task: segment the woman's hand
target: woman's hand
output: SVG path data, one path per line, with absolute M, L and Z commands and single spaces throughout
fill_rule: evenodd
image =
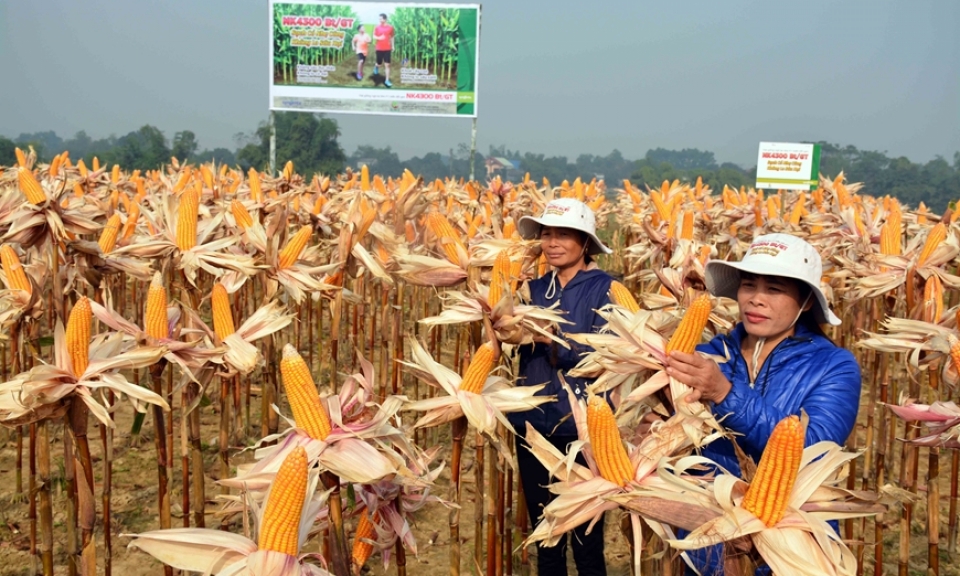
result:
M 667 374 L 682 383 L 694 389 L 686 398 L 687 403 L 704 400 L 716 403 L 722 402 L 733 387 L 720 370 L 717 363 L 696 353 L 691 354 L 675 351 L 669 355 L 665 364 Z

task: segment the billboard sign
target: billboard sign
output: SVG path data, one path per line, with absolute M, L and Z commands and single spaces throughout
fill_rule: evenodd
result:
M 809 190 L 816 189 L 819 184 L 820 146 L 814 144 L 792 143 L 780 143 L 760 142 L 757 164 L 756 188 L 792 190 Z
M 335 2 L 304 0 L 293 2 L 270 0 L 270 110 L 423 116 L 476 117 L 480 6 L 465 4 L 420 4 L 369 2 Z

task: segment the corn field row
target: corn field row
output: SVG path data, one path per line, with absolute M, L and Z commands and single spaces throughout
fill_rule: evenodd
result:
M 352 574 L 376 563 L 384 573 L 404 574 L 425 539 L 415 521 L 431 507 L 448 512 L 449 573 L 528 574 L 533 542 L 555 543 L 569 528 L 607 513 L 619 519 L 634 574 L 682 574 L 684 550 L 700 540 L 676 538 L 675 528 L 717 527 L 699 537 L 726 542 L 726 573 L 745 574 L 766 563 L 777 573 L 956 574 L 960 411 L 957 407 L 960 230 L 955 216 L 902 206 L 893 198 L 873 198 L 839 176 L 810 192 L 769 192 L 664 182 L 660 189 L 607 188 L 601 183 L 423 181 L 408 172 L 396 179 L 362 172 L 304 180 L 289 163 L 279 175 L 176 162 L 147 173 L 73 163 L 65 152 L 47 164 L 18 149 L 18 166 L 0 168 L 0 281 L 0 421 L 15 452 L 15 494 L 29 502 L 27 517 L 14 519 L 28 533 L 29 573 L 111 574 L 120 547 L 130 546 L 163 562 L 165 572 Z M 824 288 L 843 322 L 829 336 L 858 355 L 864 377 L 858 427 L 845 445 L 802 446 L 802 419 L 786 419 L 775 442 L 796 453 L 797 468 L 778 484 L 764 458 L 741 479 L 695 475 L 695 449 L 724 432 L 707 411 L 681 410 L 648 435 L 635 433 L 638 419 L 684 391 L 661 370 L 667 350 L 692 346 L 735 325 L 736 302 L 705 296 L 703 271 L 708 259 L 740 259 L 754 236 L 772 232 L 800 235 L 819 248 L 825 263 Z M 602 315 L 609 322 L 602 343 L 577 334 L 596 349 L 575 370 L 598 379 L 587 402 L 571 402 L 588 467 L 552 449 L 535 431 L 510 430 L 504 413 L 533 409 L 552 398 L 534 395 L 536 386 L 516 386 L 516 349 L 564 318 L 561 313 L 523 304 L 523 280 L 547 273 L 537 242 L 520 239 L 515 222 L 557 196 L 579 198 L 594 210 L 613 255 L 599 258 L 599 265 L 620 278 Z M 120 415 L 132 416 L 132 436 L 151 440 L 131 449 L 155 454 L 156 500 L 148 505 L 156 520 L 150 530 L 119 536 L 111 523 L 114 435 Z M 563 493 L 535 526 L 528 519 L 514 468 L 513 434 L 522 434 Z M 464 474 L 476 479 L 472 543 L 461 538 Z M 216 467 L 204 463 L 201 415 L 217 418 Z M 54 525 L 53 461 L 62 457 L 66 519 Z M 749 536 L 727 528 L 745 518 L 761 523 Z M 840 519 L 840 538 L 832 540 L 826 519 Z M 215 477 L 216 514 L 207 509 Z M 601 393 L 614 397 L 616 413 L 600 400 Z

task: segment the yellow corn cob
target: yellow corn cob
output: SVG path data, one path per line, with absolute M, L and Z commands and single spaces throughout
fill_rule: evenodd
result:
M 288 343 L 283 347 L 283 355 L 280 365 L 283 384 L 297 426 L 307 432 L 310 437 L 319 440 L 324 440 L 330 433 L 332 429 L 328 414 L 319 397 L 317 389 L 309 369 L 303 359 L 293 346 Z
M 516 223 L 512 217 L 506 217 L 504 221 L 502 233 L 504 239 L 512 239 L 516 234 Z M 478 219 L 480 218 L 479 214 L 477 218 Z
M 238 227 L 242 230 L 247 230 L 245 229 L 253 224 L 252 217 L 244 205 L 238 199 L 234 199 L 231 203 L 231 210 Z
M 464 375 L 460 385 L 460 390 L 479 394 L 482 390 L 483 386 L 493 367 L 494 363 L 495 351 L 493 346 L 490 342 L 486 342 L 477 349 Z
M 600 396 L 593 395 L 589 397 L 587 404 L 587 426 L 592 452 L 601 476 L 605 479 L 618 485 L 623 486 L 634 477 L 634 470 L 623 444 L 616 420 L 607 402 Z
M 917 266 L 923 266 L 939 245 L 945 240 L 947 233 L 945 225 L 940 221 L 931 229 L 918 257 Z
M 652 190 L 650 193 L 650 198 L 656 210 L 656 212 L 660 219 L 665 220 L 669 219 L 670 214 L 663 202 L 661 193 L 656 190 Z
M 369 169 L 365 163 L 361 168 L 361 191 L 366 192 L 371 190 L 370 178 L 369 173 Z
M 111 252 L 115 246 L 120 229 L 121 222 L 119 213 L 114 213 L 108 220 L 101 233 L 98 243 L 103 254 L 107 254 Z
M 167 292 L 162 282 L 161 273 L 155 273 L 148 291 L 145 313 L 145 331 L 148 336 L 158 339 L 164 339 L 169 338 L 169 328 L 167 316 Z
M 59 169 L 62 163 L 63 155 L 58 155 L 53 157 L 48 167 L 48 173 L 51 178 L 55 178 L 59 173 Z
M 949 354 L 955 370 L 960 371 L 960 340 L 952 334 L 948 334 L 947 339 L 950 345 L 950 350 Z M 958 311 L 958 315 L 960 315 L 960 311 Z
M 306 493 L 308 474 L 308 464 L 306 452 L 302 446 L 297 446 L 284 460 L 272 484 L 261 523 L 257 548 L 281 553 L 296 557 L 299 551 L 299 527 Z
M 278 256 L 278 269 L 284 269 L 291 267 L 297 260 L 300 256 L 309 240 L 312 233 L 312 225 L 303 225 L 300 229 L 287 243 L 285 247 L 280 252 Z
M 196 246 L 197 232 L 197 225 L 199 205 L 199 198 L 197 189 L 192 186 L 181 194 L 179 201 L 176 231 L 176 242 L 177 246 L 181 252 L 185 252 Z
M 924 202 L 920 202 L 917 211 L 917 223 L 922 225 L 927 223 L 927 218 L 928 210 Z
M 774 197 L 769 197 L 766 203 L 767 219 L 772 220 L 779 218 L 779 211 L 778 213 L 776 202 Z
M 610 299 L 616 304 L 628 310 L 632 313 L 638 312 L 640 308 L 639 304 L 626 286 L 617 281 L 612 281 L 609 292 Z
M 136 230 L 136 226 L 140 213 L 140 206 L 136 201 L 132 201 L 126 223 L 125 223 L 121 239 L 125 240 L 132 236 Z
M 363 540 L 376 540 L 376 532 L 374 523 L 378 521 L 378 514 L 374 512 L 372 521 L 369 514 L 365 512 L 360 515 L 354 537 L 354 541 L 351 555 L 353 563 L 357 570 L 363 567 L 372 554 L 373 550 L 373 545 L 369 542 Z
M 757 472 L 744 497 L 742 507 L 753 514 L 769 527 L 776 525 L 783 517 L 788 500 L 798 473 L 804 445 L 804 430 L 799 418 L 795 414 L 780 420 L 769 439 L 760 461 Z
M 0 264 L 6 277 L 8 290 L 22 290 L 32 295 L 32 286 L 27 277 L 20 260 L 16 252 L 10 244 L 4 244 L 0 249 Z
M 88 297 L 82 297 L 75 304 L 69 316 L 66 328 L 66 347 L 71 359 L 74 376 L 79 378 L 87 369 L 89 362 L 90 330 L 92 319 L 92 311 Z
M 76 166 L 80 174 L 81 178 L 86 179 L 89 173 L 87 166 L 85 164 L 82 158 L 78 160 L 78 161 Z
M 118 164 L 114 164 L 112 168 L 111 175 L 111 183 L 115 185 L 119 182 L 120 176 L 120 167 Z
M 250 192 L 250 196 L 253 201 L 259 203 L 263 202 L 263 195 L 258 172 L 254 168 L 250 168 L 248 173 Z
M 23 168 L 27 168 L 27 161 L 25 153 L 18 147 L 15 150 L 15 154 L 17 159 L 17 163 L 19 167 Z
M 92 160 L 92 169 L 95 173 L 96 172 L 100 170 L 100 163 L 98 157 L 94 156 Z
M 218 282 L 213 285 L 211 295 L 211 303 L 215 334 L 222 340 L 236 331 L 233 319 L 229 297 L 225 288 L 221 283 Z
M 943 287 L 939 277 L 935 275 L 931 275 L 924 284 L 924 295 L 922 315 L 923 320 L 933 324 L 938 323 L 943 313 L 944 304 L 943 299 Z
M 901 233 L 899 229 L 899 223 L 889 219 L 881 228 L 880 249 L 881 254 L 886 255 L 901 255 L 901 243 L 900 239 Z
M 700 340 L 707 323 L 712 307 L 710 296 L 706 292 L 694 300 L 682 318 L 679 325 L 671 337 L 666 347 L 666 355 L 675 350 L 689 354 L 694 352 L 697 344 Z
M 22 167 L 18 169 L 18 182 L 20 190 L 31 204 L 38 205 L 43 204 L 47 199 L 40 183 L 32 171 L 26 168 Z
M 511 262 L 506 250 L 501 250 L 498 254 L 493 267 L 490 283 L 490 288 L 488 298 L 488 302 L 492 307 L 499 303 L 504 293 L 504 286 L 510 286 L 509 282 L 511 270 Z
M 460 262 L 458 247 L 466 251 L 459 236 L 454 230 L 445 216 L 437 212 L 433 212 L 427 215 L 427 220 L 426 224 L 439 241 L 449 261 L 459 266 L 463 267 L 465 263 Z
M 694 231 L 694 212 L 691 210 L 684 210 L 682 216 L 682 227 L 679 239 L 684 240 L 692 240 Z

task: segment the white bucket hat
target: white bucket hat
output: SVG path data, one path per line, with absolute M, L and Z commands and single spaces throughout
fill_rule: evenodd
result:
M 541 217 L 523 216 L 518 223 L 518 231 L 524 239 L 535 239 L 539 237 L 541 227 L 545 226 L 574 229 L 583 232 L 589 236 L 590 244 L 587 249 L 587 255 L 604 254 L 612 254 L 612 250 L 604 245 L 597 237 L 596 232 L 595 216 L 592 210 L 584 203 L 572 198 L 559 198 L 547 203 Z
M 816 321 L 820 324 L 841 325 L 841 320 L 831 312 L 825 296 L 820 286 L 822 275 L 822 262 L 819 254 L 813 246 L 800 238 L 787 234 L 770 234 L 757 236 L 740 262 L 732 262 L 713 260 L 707 263 L 705 271 L 705 280 L 707 288 L 714 296 L 736 299 L 739 287 L 741 271 L 758 275 L 776 276 L 790 278 L 803 282 L 808 285 L 817 299 L 819 305 L 813 308 Z

